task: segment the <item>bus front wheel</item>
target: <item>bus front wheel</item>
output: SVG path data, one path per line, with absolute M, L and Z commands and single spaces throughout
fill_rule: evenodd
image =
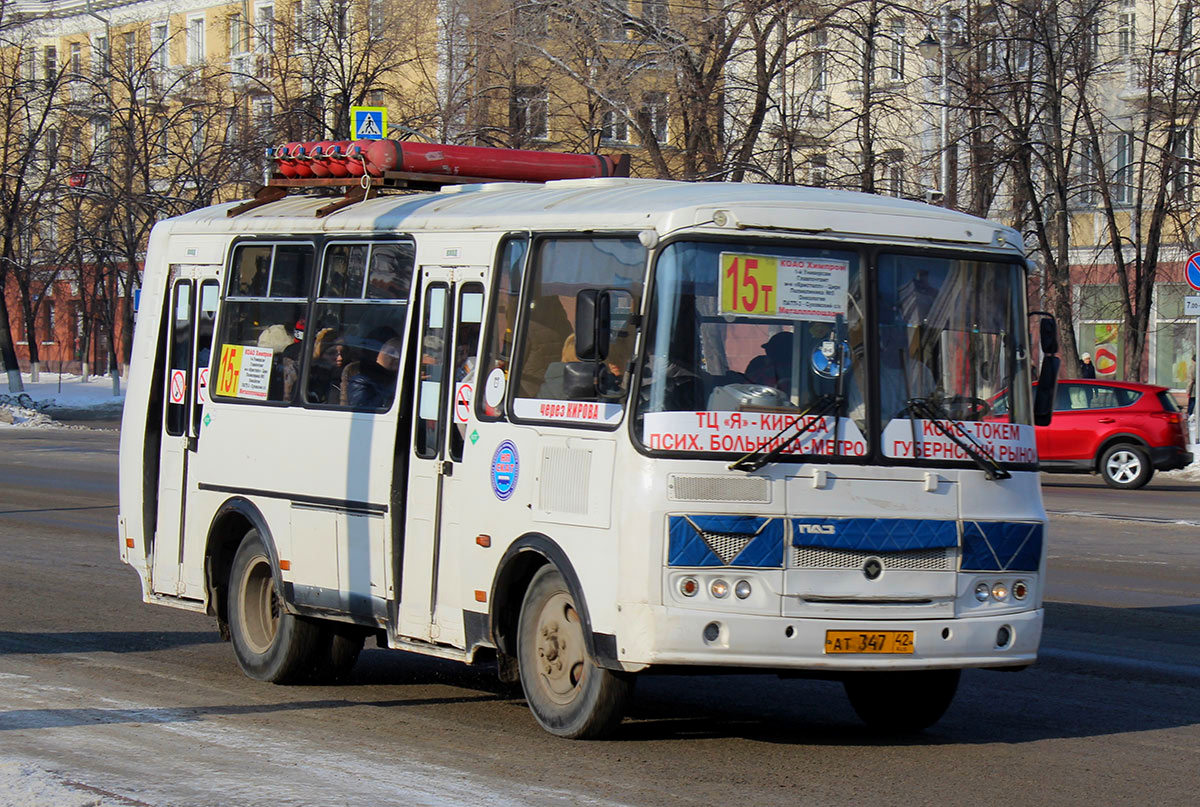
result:
M 949 706 L 956 692 L 961 670 L 893 671 L 854 673 L 844 679 L 843 684 L 852 706 L 860 718 L 872 729 L 888 733 L 915 733 L 931 726 L 941 718 Z
M 273 567 L 263 542 L 257 530 L 250 530 L 243 539 L 234 557 L 228 590 L 228 611 L 232 643 L 238 664 L 245 674 L 254 679 L 276 683 L 286 683 L 299 679 L 306 673 L 320 637 L 320 629 L 315 625 L 285 611 L 276 590 Z
M 524 597 L 519 618 L 517 649 L 520 681 L 529 706 L 539 724 L 550 733 L 571 739 L 596 739 L 608 735 L 621 720 L 633 687 L 633 679 L 629 675 L 598 667 L 588 653 L 584 639 L 583 626 L 570 591 L 558 569 L 546 565 L 535 574 Z

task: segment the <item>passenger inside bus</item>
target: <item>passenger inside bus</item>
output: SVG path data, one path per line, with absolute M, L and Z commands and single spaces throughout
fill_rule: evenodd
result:
M 343 392 L 344 401 L 352 407 L 366 409 L 385 408 L 391 405 L 395 390 L 402 346 L 402 342 L 391 327 L 377 328 L 368 335 L 363 350 L 364 354 L 360 361 L 348 366 L 343 374 L 348 376 Z
M 535 299 L 531 305 L 524 342 L 526 349 L 522 364 L 519 397 L 540 398 L 540 390 L 546 382 L 551 365 L 561 359 L 564 342 L 574 330 L 558 295 L 544 295 Z
M 747 381 L 772 387 L 785 391 L 789 391 L 792 368 L 792 359 L 794 340 L 794 333 L 787 331 L 782 331 L 772 336 L 761 346 L 765 353 L 753 358 L 748 364 L 744 374 Z

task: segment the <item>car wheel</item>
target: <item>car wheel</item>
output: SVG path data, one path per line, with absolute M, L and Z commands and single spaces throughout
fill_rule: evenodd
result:
M 1107 485 L 1119 489 L 1137 489 L 1147 484 L 1152 476 L 1154 471 L 1145 450 L 1133 444 L 1121 443 L 1109 447 L 1101 457 L 1099 470 Z

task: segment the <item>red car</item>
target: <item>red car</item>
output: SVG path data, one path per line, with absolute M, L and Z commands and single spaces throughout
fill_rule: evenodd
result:
M 1184 467 L 1192 462 L 1185 435 L 1186 420 L 1166 387 L 1118 381 L 1063 379 L 1058 382 L 1051 425 L 1036 428 L 1037 447 L 1041 468 L 1046 471 L 1099 473 L 1110 487 L 1135 490 L 1147 484 L 1155 470 L 1171 470 Z

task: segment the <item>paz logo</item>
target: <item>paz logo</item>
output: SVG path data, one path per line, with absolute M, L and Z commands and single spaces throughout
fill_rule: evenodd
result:
M 519 477 L 519 455 L 516 447 L 510 440 L 505 440 L 499 445 L 494 453 L 491 465 L 491 481 L 494 494 L 502 501 L 507 501 L 512 495 Z

